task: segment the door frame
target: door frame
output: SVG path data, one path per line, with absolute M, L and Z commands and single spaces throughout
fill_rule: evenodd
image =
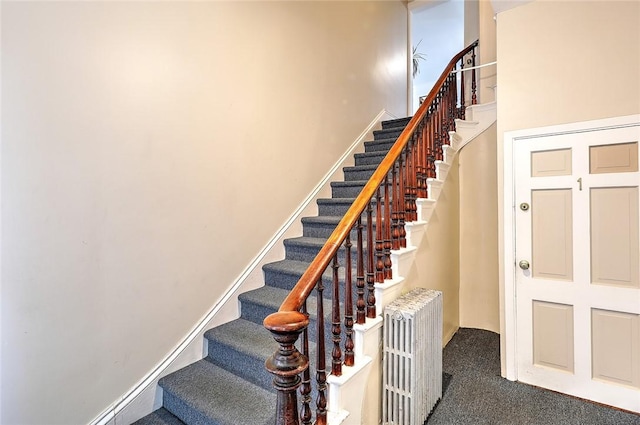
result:
M 640 114 L 557 125 L 505 132 L 503 138 L 501 169 L 502 179 L 498 179 L 498 192 L 501 199 L 501 213 L 502 223 L 498 224 L 502 232 L 500 252 L 499 258 L 501 279 L 500 290 L 500 313 L 501 331 L 500 336 L 501 342 L 502 376 L 513 381 L 518 381 L 517 361 L 516 308 L 516 285 L 515 228 L 515 181 L 513 144 L 519 140 L 606 130 L 629 127 L 640 127 Z M 504 182 L 500 188 L 500 181 Z

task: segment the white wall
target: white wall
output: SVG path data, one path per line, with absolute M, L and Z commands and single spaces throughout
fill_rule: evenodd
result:
M 413 106 L 414 112 L 419 106 L 419 97 L 428 94 L 452 57 L 464 48 L 465 26 L 465 5 L 463 0 L 450 0 L 443 2 L 418 1 L 411 3 L 412 16 L 411 25 L 411 41 L 415 47 L 422 39 L 417 51 L 426 55 L 426 61 L 420 61 L 420 72 L 413 81 Z
M 131 387 L 176 346 L 212 306 L 345 149 L 383 107 L 400 117 L 406 108 L 407 8 L 400 2 L 2 2 L 2 242 L 2 424 L 56 424 L 87 423 Z

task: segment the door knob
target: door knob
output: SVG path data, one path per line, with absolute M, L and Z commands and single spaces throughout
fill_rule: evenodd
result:
M 526 270 L 530 268 L 530 266 L 529 262 L 525 260 L 521 260 L 519 263 L 519 267 L 524 270 Z

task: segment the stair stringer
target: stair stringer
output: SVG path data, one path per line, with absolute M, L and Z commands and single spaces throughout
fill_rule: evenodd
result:
M 382 386 L 382 348 L 383 326 L 381 315 L 385 307 L 403 293 L 406 288 L 421 286 L 420 282 L 408 282 L 403 276 L 409 276 L 409 270 L 413 265 L 418 247 L 422 244 L 431 214 L 435 208 L 440 193 L 439 189 L 446 179 L 447 173 L 458 151 L 469 143 L 496 121 L 496 103 L 492 102 L 487 104 L 471 106 L 467 108 L 467 117 L 474 121 L 456 120 L 456 132 L 450 132 L 450 146 L 444 146 L 443 161 L 436 161 L 436 179 L 430 179 L 436 190 L 432 190 L 430 185 L 428 198 L 417 198 L 417 210 L 418 220 L 405 224 L 407 247 L 391 251 L 392 271 L 394 278 L 375 284 L 376 308 L 377 318 L 368 320 L 364 325 L 354 325 L 356 349 L 355 364 L 352 368 L 343 367 L 343 377 L 328 376 L 329 410 L 328 421 L 329 425 L 346 425 L 381 424 L 381 401 L 380 390 Z M 447 342 L 454 335 L 445 335 Z
M 207 356 L 207 344 L 203 334 L 210 329 L 240 317 L 238 295 L 249 290 L 264 286 L 263 265 L 279 260 L 284 256 L 284 240 L 302 234 L 301 217 L 317 215 L 317 199 L 331 197 L 331 181 L 340 181 L 343 167 L 354 165 L 354 153 L 364 152 L 364 142 L 372 138 L 374 129 L 380 128 L 383 121 L 399 118 L 384 109 L 379 112 L 300 205 L 275 234 L 211 309 L 161 362 L 135 385 L 115 401 L 92 421 L 88 425 L 108 425 L 129 424 L 151 413 L 162 406 L 163 392 L 158 382 L 161 378 L 202 359 Z

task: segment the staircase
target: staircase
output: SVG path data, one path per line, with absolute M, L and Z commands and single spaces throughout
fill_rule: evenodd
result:
M 136 422 L 137 425 L 178 425 L 182 424 L 235 425 L 273 424 L 275 419 L 276 394 L 272 384 L 273 377 L 265 370 L 264 361 L 274 352 L 275 342 L 262 323 L 264 318 L 278 309 L 285 297 L 297 282 L 362 188 L 377 165 L 385 155 L 409 120 L 406 118 L 382 122 L 382 129 L 374 132 L 374 140 L 365 142 L 365 152 L 354 154 L 355 166 L 344 168 L 344 181 L 331 182 L 332 198 L 318 200 L 318 216 L 302 218 L 303 236 L 285 240 L 285 259 L 263 266 L 265 286 L 240 294 L 241 317 L 205 332 L 208 348 L 207 357 L 160 379 L 159 385 L 163 390 L 163 407 Z M 419 245 L 427 223 L 456 152 L 495 122 L 495 103 L 467 107 L 467 120 L 456 120 L 456 131 L 449 134 L 450 145 L 444 147 L 444 158 L 436 164 L 436 179 L 429 179 L 429 198 L 418 200 L 418 220 L 407 224 L 407 248 L 393 254 L 394 282 L 377 286 L 378 311 L 397 296 L 402 288 L 403 269 L 408 269 L 412 260 L 412 252 Z M 325 301 L 325 324 L 331 323 L 329 301 Z M 332 284 L 329 270 L 323 277 L 327 287 Z M 324 333 L 329 344 L 330 333 L 328 324 Z M 311 319 L 315 318 L 315 309 L 310 308 Z M 351 394 L 346 394 L 347 399 L 358 398 Z M 315 326 L 309 325 L 310 332 L 314 333 Z M 329 423 L 342 423 L 340 418 Z M 386 285 L 390 290 L 385 293 Z
M 382 122 L 382 130 L 374 131 L 374 140 L 364 143 L 365 152 L 354 155 L 355 165 L 343 168 L 344 181 L 331 183 L 332 198 L 317 200 L 318 216 L 302 218 L 303 236 L 283 240 L 286 258 L 263 266 L 264 286 L 239 295 L 240 317 L 204 332 L 208 353 L 206 357 L 160 379 L 163 407 L 136 422 L 140 425 L 159 424 L 219 425 L 306 424 L 356 425 L 367 422 L 378 423 L 380 359 L 381 313 L 384 306 L 397 297 L 405 286 L 419 286 L 425 282 L 405 282 L 405 273 L 413 263 L 430 217 L 456 151 L 495 121 L 495 104 L 476 105 L 475 53 L 478 45 L 477 40 L 453 58 L 414 117 Z M 466 62 L 472 64 L 470 85 L 456 75 Z M 472 106 L 464 106 L 466 90 L 470 93 Z
M 344 168 L 344 181 L 332 182 L 332 198 L 317 200 L 319 216 L 302 218 L 303 236 L 285 240 L 285 259 L 263 266 L 265 286 L 240 295 L 241 317 L 205 332 L 208 346 L 207 357 L 161 379 L 158 383 L 163 390 L 163 407 L 138 421 L 138 425 L 164 424 L 255 425 L 274 423 L 276 396 L 272 383 L 273 376 L 267 372 L 264 366 L 265 359 L 274 353 L 275 344 L 271 335 L 262 324 L 265 317 L 278 310 L 285 297 L 298 281 L 353 201 L 409 121 L 407 118 L 383 122 L 381 130 L 374 131 L 374 141 L 365 142 L 365 152 L 355 154 L 355 166 Z M 331 324 L 329 304 L 325 309 L 326 324 Z M 331 281 L 330 273 L 325 273 L 328 286 Z M 311 320 L 315 314 L 315 310 L 310 309 Z M 329 338 L 331 333 L 327 330 L 325 334 Z

